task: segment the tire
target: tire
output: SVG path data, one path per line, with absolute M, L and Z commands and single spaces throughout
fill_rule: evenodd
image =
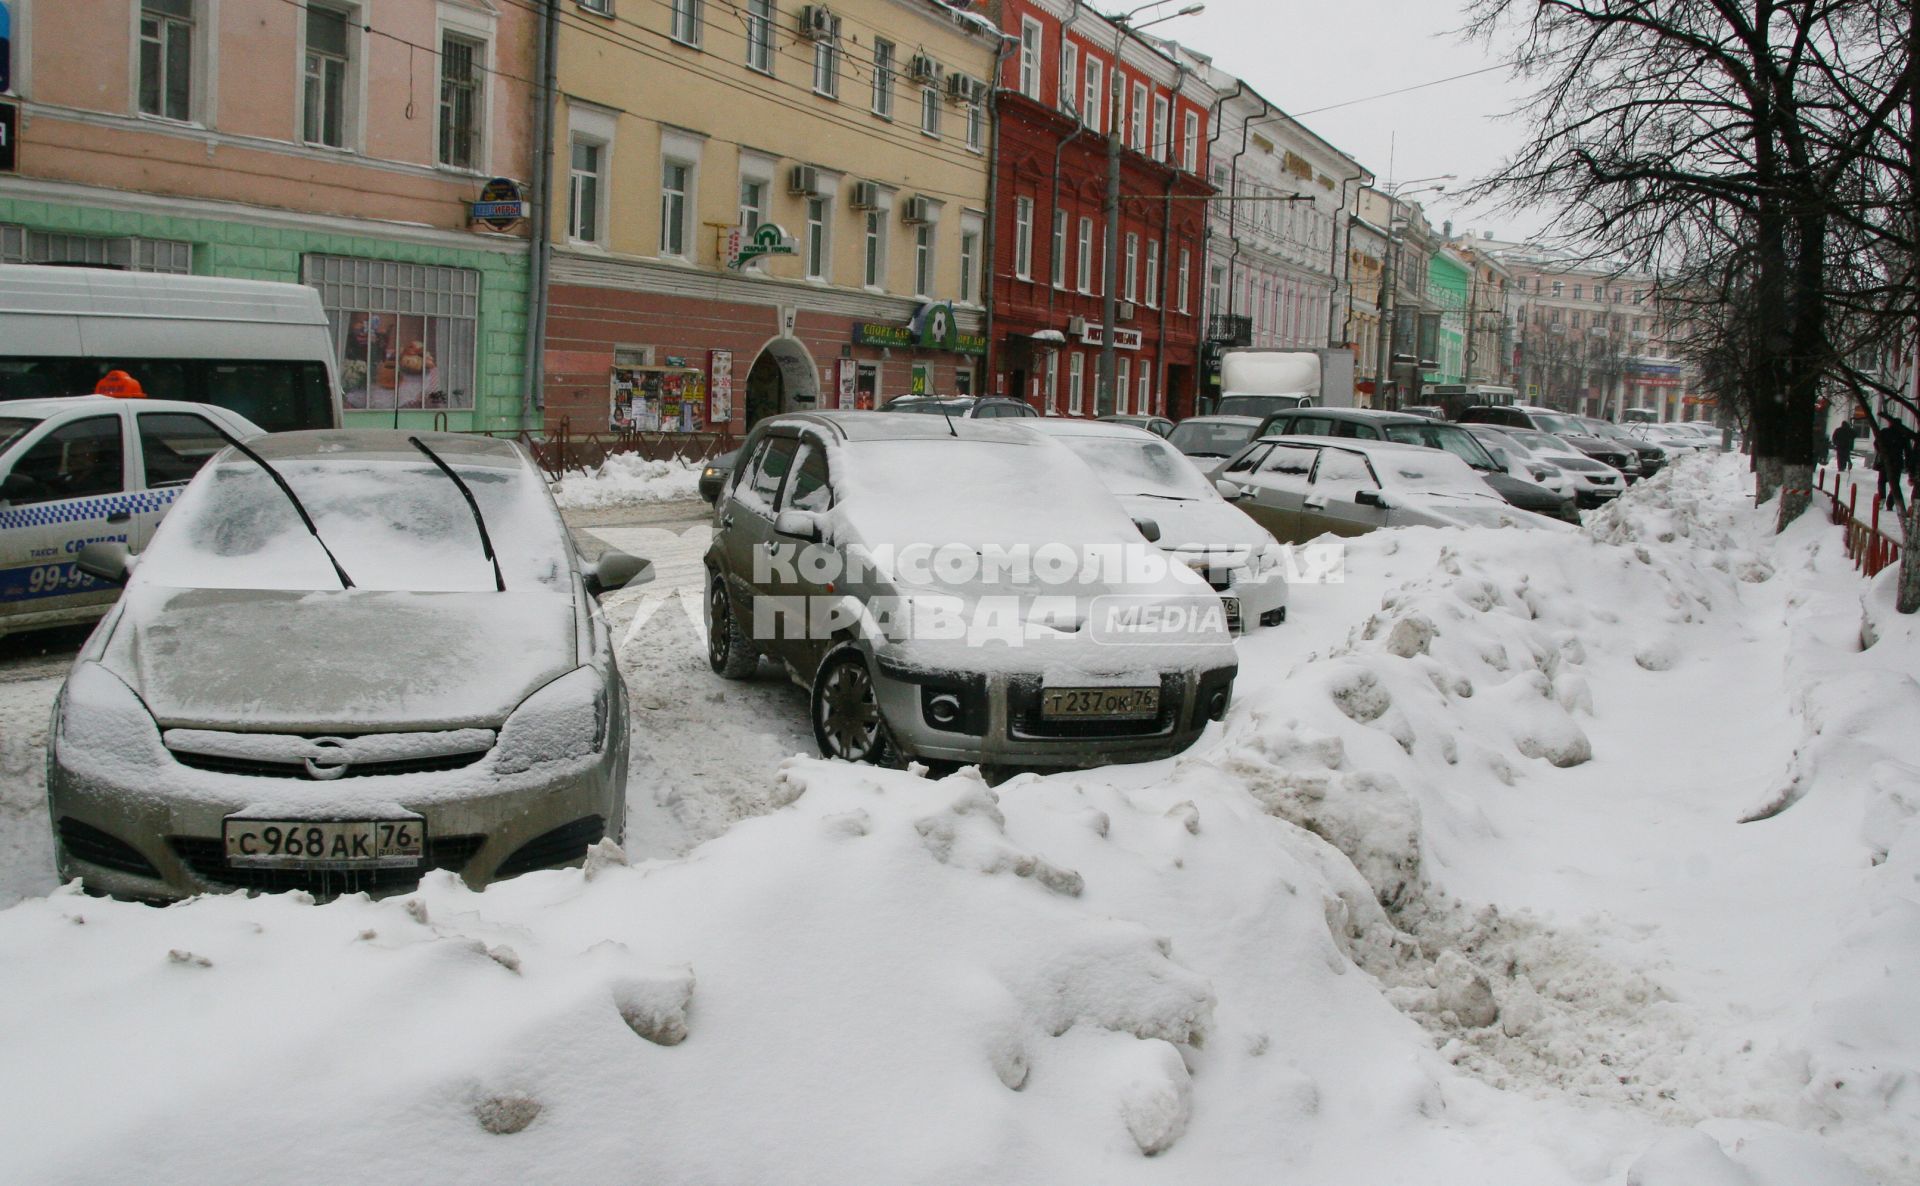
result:
M 899 755 L 880 709 L 872 676 L 862 655 L 849 646 L 830 655 L 816 674 L 810 698 L 810 715 L 820 754 L 825 758 L 887 766 L 899 766 Z
M 711 669 L 724 678 L 738 680 L 748 678 L 757 670 L 759 654 L 752 641 L 741 627 L 733 611 L 724 576 L 717 571 L 709 570 L 707 604 L 708 656 Z

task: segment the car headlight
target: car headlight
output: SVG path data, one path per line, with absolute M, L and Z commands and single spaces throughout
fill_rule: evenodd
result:
M 520 773 L 546 762 L 576 760 L 603 750 L 608 735 L 609 709 L 602 673 L 590 666 L 582 666 L 540 688 L 517 707 L 502 727 L 495 751 L 495 768 L 502 773 Z
M 90 766 L 128 771 L 131 763 L 161 763 L 168 760 L 155 719 L 135 692 L 118 676 L 97 662 L 84 661 L 77 663 L 60 694 L 52 723 L 52 747 L 56 761 L 69 768 L 77 761 Z

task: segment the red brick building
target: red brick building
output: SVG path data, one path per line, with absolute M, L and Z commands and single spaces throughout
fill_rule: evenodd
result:
M 1197 387 L 1207 207 L 1207 153 L 1213 91 L 1151 39 L 1125 30 L 1071 0 L 1001 0 L 995 18 L 1019 44 L 1003 66 L 997 105 L 993 322 L 987 351 L 994 390 L 1026 399 L 1047 413 L 1088 416 L 1116 412 L 1192 415 Z M 1114 255 L 1116 310 L 1114 398 L 1108 406 L 1098 396 L 1107 251 L 1108 131 L 1119 131 L 1121 166 L 1119 228 Z

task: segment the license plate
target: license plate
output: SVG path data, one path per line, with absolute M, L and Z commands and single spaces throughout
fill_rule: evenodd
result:
M 1226 625 L 1230 632 L 1239 632 L 1241 628 L 1241 607 L 1239 598 L 1228 596 L 1222 598 L 1225 611 Z
M 338 821 L 230 819 L 224 820 L 224 848 L 230 866 L 246 868 L 350 869 L 362 868 L 413 867 L 422 861 L 425 823 L 418 819 Z
M 1160 689 L 1156 687 L 1113 687 L 1109 688 L 1046 688 L 1042 694 L 1042 718 L 1047 719 L 1074 718 L 1136 719 L 1156 717 L 1159 710 Z

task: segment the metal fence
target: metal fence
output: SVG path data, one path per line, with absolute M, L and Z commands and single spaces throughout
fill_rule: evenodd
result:
M 1878 492 L 1873 494 L 1868 518 L 1862 519 L 1859 514 L 1859 486 L 1845 480 L 1841 470 L 1831 470 L 1832 488 L 1827 485 L 1828 469 L 1822 465 L 1815 472 L 1815 487 L 1831 499 L 1831 522 L 1844 528 L 1848 556 L 1865 576 L 1871 578 L 1898 561 L 1904 543 L 1882 527 L 1883 502 Z M 1889 518 L 1898 520 L 1889 507 Z
M 556 480 L 569 470 L 590 471 L 605 463 L 612 456 L 632 453 L 646 460 L 673 460 L 700 461 L 737 448 L 738 440 L 730 431 L 693 432 L 631 431 L 595 431 L 575 434 L 567 417 L 562 417 L 539 435 L 526 430 L 477 430 L 472 434 L 517 441 L 525 446 L 550 479 Z

